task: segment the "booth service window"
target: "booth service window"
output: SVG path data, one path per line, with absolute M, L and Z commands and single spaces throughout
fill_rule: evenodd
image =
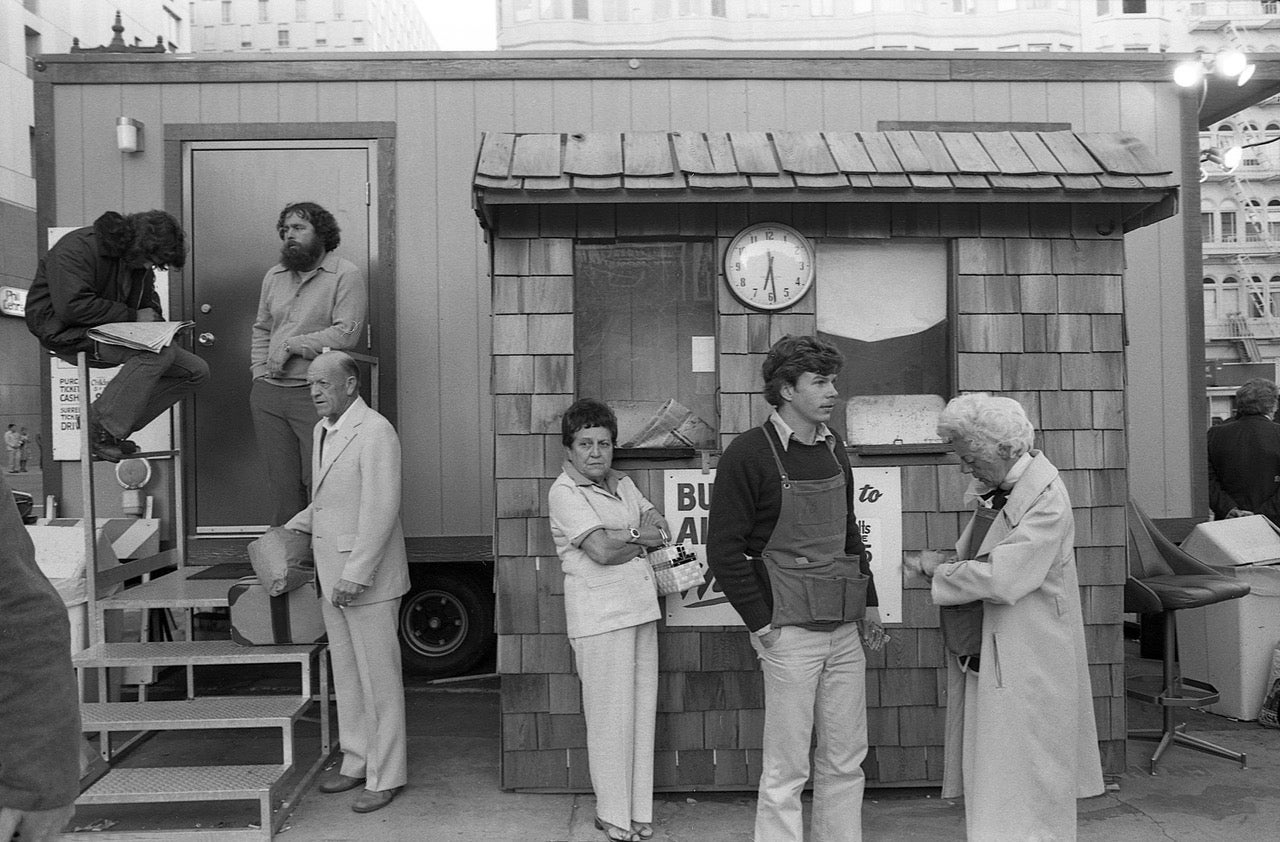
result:
M 830 423 L 851 447 L 935 444 L 941 442 L 936 433 L 937 418 L 952 390 L 952 345 L 949 321 L 947 244 L 939 241 L 863 241 L 855 243 L 817 243 L 816 309 L 818 334 L 841 349 L 846 363 L 836 382 L 841 396 Z
M 575 246 L 574 330 L 578 396 L 599 398 L 612 406 L 619 419 L 619 447 L 653 449 L 680 448 L 714 449 L 717 445 L 718 417 L 716 406 L 715 290 L 717 279 L 715 249 L 711 241 L 594 243 Z

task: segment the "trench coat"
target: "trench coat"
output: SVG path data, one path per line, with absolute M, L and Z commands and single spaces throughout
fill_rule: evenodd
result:
M 940 564 L 932 578 L 932 598 L 937 605 L 956 605 L 983 599 L 981 671 L 971 679 L 949 655 L 943 798 L 965 797 L 967 835 L 970 840 L 1070 840 L 1076 836 L 1076 799 L 1101 794 L 1104 789 L 1088 666 L 1074 550 L 1074 521 L 1069 497 L 1056 468 L 1041 452 L 1032 451 L 1033 459 L 975 553 L 970 551 L 971 520 L 956 545 L 958 561 Z

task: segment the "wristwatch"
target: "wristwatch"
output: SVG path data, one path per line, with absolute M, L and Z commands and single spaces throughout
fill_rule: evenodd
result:
M 628 543 L 639 543 L 640 535 L 639 530 L 633 527 L 628 527 L 629 535 Z

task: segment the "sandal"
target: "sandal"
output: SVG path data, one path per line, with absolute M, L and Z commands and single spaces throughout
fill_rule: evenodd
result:
M 638 842 L 641 838 L 636 832 L 624 829 L 603 821 L 597 816 L 595 819 L 595 827 L 605 833 L 605 838 L 611 842 Z M 615 835 L 615 831 L 619 833 L 624 835 Z
M 654 834 L 654 830 L 651 823 L 643 822 L 636 822 L 632 821 L 631 826 L 632 832 L 641 840 L 648 840 L 652 838 Z

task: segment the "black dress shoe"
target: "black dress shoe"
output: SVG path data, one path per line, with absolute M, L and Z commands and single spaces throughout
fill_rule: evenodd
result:
M 387 790 L 376 791 L 365 789 L 352 804 L 352 811 L 359 813 L 369 813 L 380 809 L 390 804 L 399 793 L 403 787 L 395 787 Z
M 365 778 L 347 776 L 339 773 L 335 773 L 321 782 L 318 788 L 321 793 L 331 794 L 343 792 L 359 787 L 365 782 Z

